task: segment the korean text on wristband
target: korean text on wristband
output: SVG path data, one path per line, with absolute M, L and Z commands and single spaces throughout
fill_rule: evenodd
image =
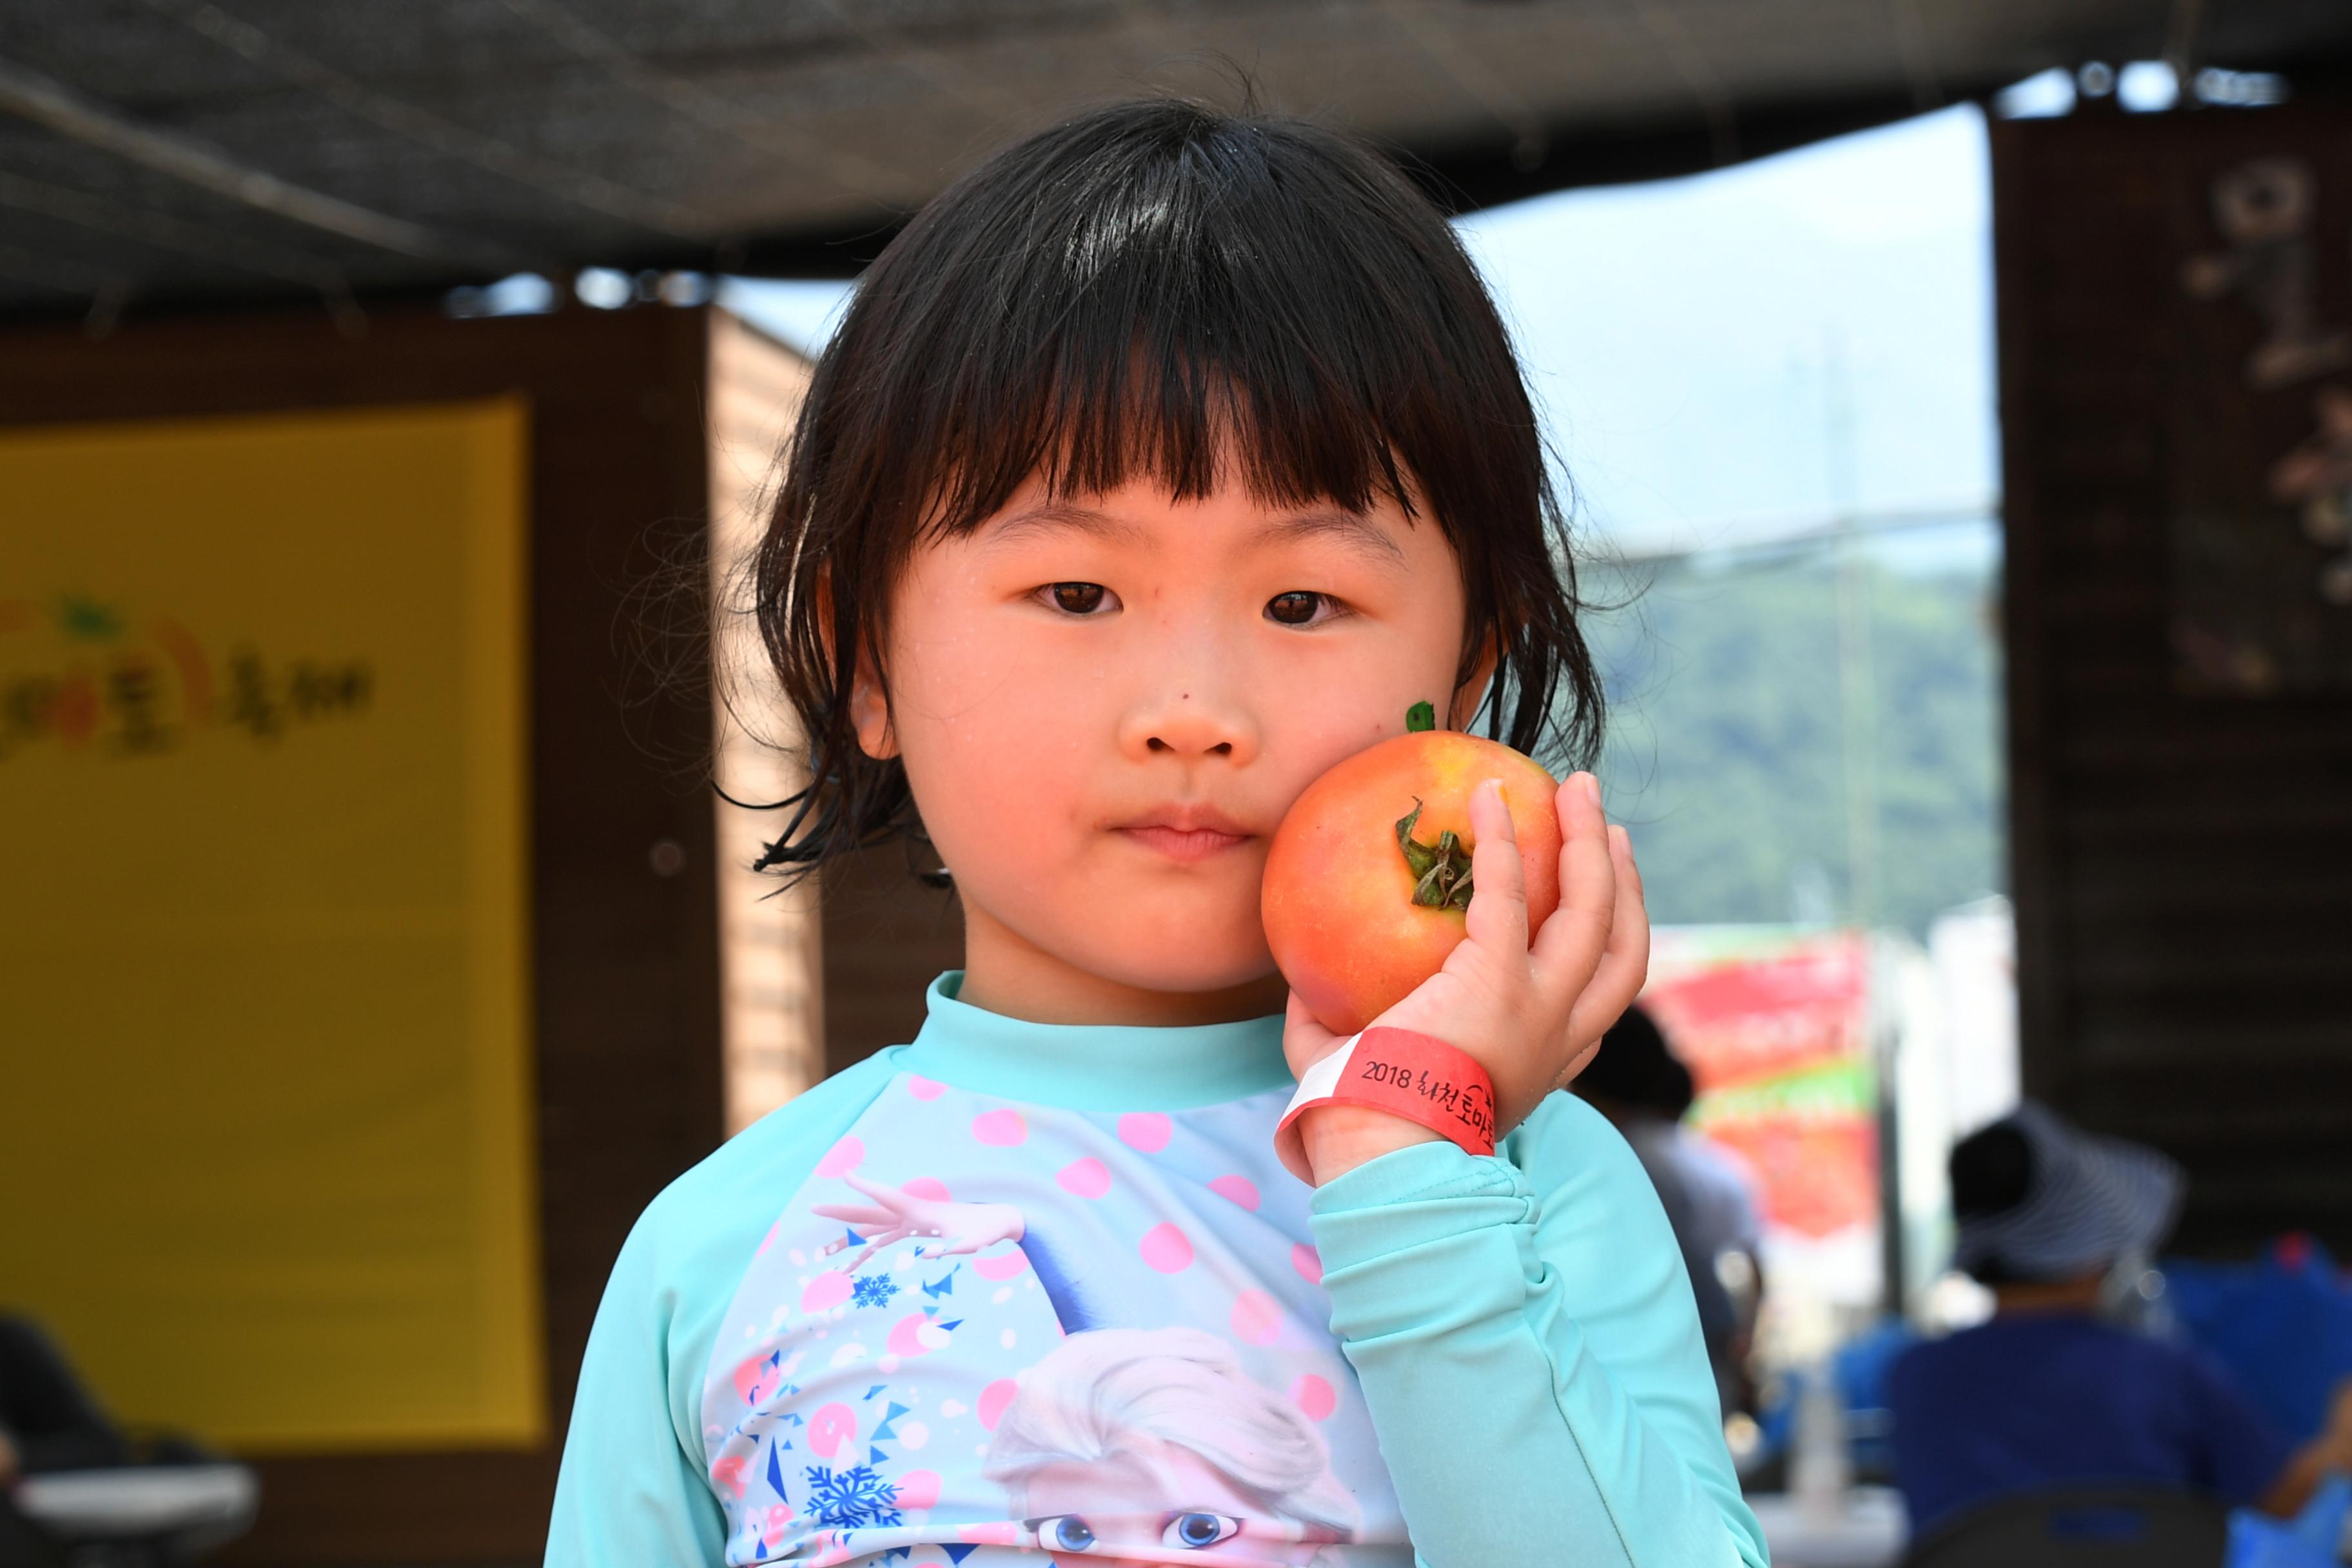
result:
M 1276 1131 L 1276 1149 L 1285 1166 L 1304 1180 L 1313 1180 L 1297 1123 L 1305 1111 L 1321 1105 L 1355 1105 L 1384 1111 L 1433 1130 L 1474 1154 L 1494 1153 L 1496 1117 L 1491 1077 L 1471 1056 L 1439 1039 L 1412 1030 L 1377 1026 L 1349 1038 L 1307 1068 Z

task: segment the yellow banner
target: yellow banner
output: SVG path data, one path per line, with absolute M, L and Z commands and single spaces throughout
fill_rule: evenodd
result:
M 250 1452 L 540 1442 L 545 1426 L 527 1006 L 524 408 L 497 402 L 331 414 L 0 431 L 0 1303 L 42 1318 L 123 1420 L 176 1426 Z

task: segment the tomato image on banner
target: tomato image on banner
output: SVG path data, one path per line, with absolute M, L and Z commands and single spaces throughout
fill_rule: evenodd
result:
M 1870 1043 L 1870 968 L 1868 938 L 1856 931 L 1745 926 L 1661 928 L 1655 934 L 1649 982 L 1642 1000 L 1693 1075 L 1698 1094 L 1690 1124 L 1743 1161 L 1753 1176 L 1769 1249 L 1822 1274 L 1830 1294 L 1849 1300 L 1873 1298 L 1878 1289 L 1881 1194 L 1877 1078 Z

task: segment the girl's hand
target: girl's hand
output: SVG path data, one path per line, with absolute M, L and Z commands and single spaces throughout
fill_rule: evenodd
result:
M 1002 1240 L 1020 1240 L 1025 1233 L 1025 1223 L 1019 1210 L 1008 1205 L 979 1205 L 920 1197 L 868 1182 L 852 1173 L 843 1179 L 872 1201 L 867 1205 L 814 1205 L 812 1212 L 860 1228 L 866 1233 L 865 1249 L 842 1269 L 852 1272 L 882 1247 L 910 1237 L 943 1237 L 942 1245 L 926 1251 L 918 1247 L 919 1258 L 972 1253 Z M 847 1248 L 845 1237 L 826 1246 L 819 1256 L 830 1256 Z
M 1646 975 L 1650 931 L 1638 873 L 1624 828 L 1606 824 L 1595 777 L 1580 772 L 1561 784 L 1555 802 L 1563 831 L 1559 866 L 1560 904 L 1530 943 L 1523 877 L 1513 826 L 1497 783 L 1481 784 L 1470 797 L 1473 896 L 1465 913 L 1466 934 L 1440 971 L 1373 1022 L 1431 1035 L 1471 1055 L 1490 1074 L 1496 1092 L 1498 1140 L 1586 1066 L 1605 1030 L 1635 997 Z M 1381 1153 L 1442 1135 L 1384 1111 L 1352 1106 L 1318 1106 L 1299 1119 L 1303 1145 L 1318 1185 Z M 1308 1015 L 1294 993 L 1286 1026 L 1286 1055 L 1298 1074 L 1340 1043 Z

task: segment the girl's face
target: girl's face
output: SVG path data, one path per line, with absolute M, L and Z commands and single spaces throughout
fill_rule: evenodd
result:
M 1465 722 L 1485 679 L 1454 691 L 1466 613 L 1456 555 L 1436 525 L 1385 499 L 1360 513 L 1325 504 L 1269 508 L 1232 485 L 1200 501 L 1176 501 L 1148 479 L 1109 493 L 1050 500 L 1034 480 L 972 532 L 920 547 L 896 587 L 886 653 L 888 700 L 869 675 L 853 704 L 868 752 L 901 755 L 924 825 L 951 873 L 968 917 L 966 1001 L 1040 1022 L 1193 1023 L 1279 1012 L 1284 995 L 1259 921 L 1259 885 L 1270 835 L 1305 786 L 1333 763 L 1403 728 L 1408 707 L 1427 700 Z

